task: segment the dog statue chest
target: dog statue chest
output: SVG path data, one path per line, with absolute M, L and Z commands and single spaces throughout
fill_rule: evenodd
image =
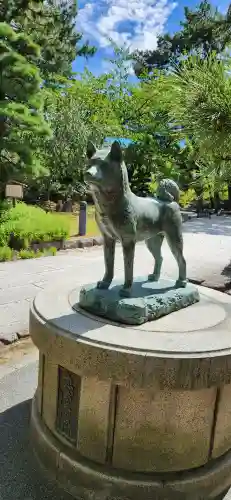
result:
M 96 221 L 101 231 L 108 236 L 112 238 L 118 238 L 117 233 L 112 223 L 108 217 L 107 215 L 104 215 L 96 210 Z
M 101 231 L 108 236 L 112 238 L 118 238 L 118 234 L 116 228 L 116 224 L 113 223 L 113 217 L 110 217 L 110 216 L 106 207 L 102 200 L 100 195 L 96 190 L 92 190 L 92 196 L 94 201 L 96 213 L 96 221 Z

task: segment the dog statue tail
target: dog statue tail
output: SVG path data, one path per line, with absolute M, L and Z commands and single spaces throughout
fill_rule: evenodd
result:
M 174 202 L 179 203 L 180 195 L 180 190 L 178 186 L 173 180 L 169 179 L 164 179 L 160 181 L 156 194 L 158 199 L 163 202 L 171 202 L 176 201 Z

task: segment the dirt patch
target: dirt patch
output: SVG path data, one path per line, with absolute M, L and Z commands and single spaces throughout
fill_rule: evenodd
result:
M 20 359 L 24 356 L 31 353 L 32 352 L 37 351 L 37 349 L 32 342 L 32 341 L 29 337 L 25 339 L 21 339 L 21 340 L 10 345 L 3 345 L 5 344 L 0 345 L 0 365 L 2 366 L 12 361 L 12 358 L 17 359 L 15 360 Z

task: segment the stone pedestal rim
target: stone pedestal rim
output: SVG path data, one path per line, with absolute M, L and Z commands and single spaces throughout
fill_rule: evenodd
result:
M 182 332 L 161 331 L 158 326 L 166 317 L 151 322 L 153 330 L 149 330 L 149 323 L 140 326 L 124 325 L 93 315 L 79 308 L 74 311 L 69 299 L 70 294 L 75 290 L 72 282 L 57 293 L 57 288 L 52 287 L 39 292 L 32 304 L 31 314 L 37 317 L 38 321 L 48 326 L 60 335 L 68 336 L 77 342 L 114 351 L 121 351 L 140 356 L 154 357 L 198 358 L 231 355 L 231 340 L 229 330 L 223 325 L 224 321 L 219 322 L 214 328 L 206 328 L 199 330 Z M 213 298 L 218 297 L 220 303 L 229 309 L 230 329 L 231 327 L 231 297 L 218 292 L 211 294 L 211 290 L 198 286 L 201 296 L 206 295 Z M 173 315 L 177 316 L 181 311 L 178 311 L 168 316 L 170 323 Z M 193 307 L 198 306 L 200 302 L 185 309 L 186 313 Z
M 221 331 L 217 329 L 212 335 L 210 330 L 201 332 L 207 339 L 207 350 L 201 351 L 200 346 L 196 352 L 189 349 L 187 342 L 194 337 L 195 333 L 190 334 L 186 333 L 179 336 L 175 333 L 171 336 L 176 339 L 183 338 L 186 348 L 173 350 L 169 346 L 164 350 L 155 346 L 158 333 L 148 332 L 153 338 L 154 349 L 149 349 L 145 344 L 142 350 L 141 345 L 145 341 L 143 332 L 137 328 L 124 328 L 115 324 L 103 322 L 73 311 L 67 299 L 67 291 L 73 289 L 73 283 L 67 283 L 59 295 L 54 286 L 47 290 L 40 292 L 32 304 L 30 312 L 30 333 L 34 344 L 38 347 L 39 351 L 49 357 L 53 355 L 58 364 L 76 373 L 88 377 L 95 377 L 101 380 L 107 380 L 126 387 L 147 388 L 151 390 L 178 389 L 201 389 L 231 383 L 231 342 L 229 330 L 225 332 L 227 340 L 226 349 L 216 348 L 212 345 L 214 338 L 219 345 L 221 341 Z M 118 345 L 117 339 L 119 332 L 126 340 L 133 339 L 135 335 L 139 342 L 136 349 Z M 220 300 L 224 299 L 230 307 L 231 297 L 217 293 Z M 89 333 L 98 333 L 101 337 L 101 342 L 97 339 L 89 338 Z M 160 341 L 169 337 L 167 333 L 159 332 Z M 107 342 L 106 336 L 108 331 L 114 344 Z

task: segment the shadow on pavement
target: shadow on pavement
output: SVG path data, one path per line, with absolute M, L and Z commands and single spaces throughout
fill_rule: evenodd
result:
M 49 482 L 47 478 L 43 475 L 30 447 L 29 434 L 29 425 L 31 400 L 28 400 L 11 408 L 0 414 L 0 500 L 71 500 L 71 497 L 59 489 L 53 482 Z

